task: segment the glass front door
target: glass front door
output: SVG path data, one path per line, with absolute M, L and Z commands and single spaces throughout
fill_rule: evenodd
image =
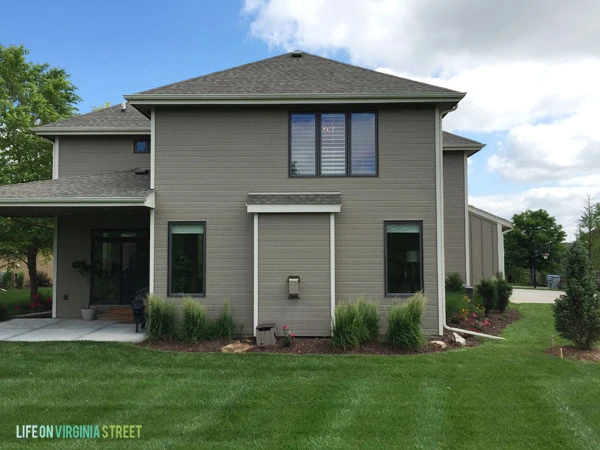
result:
M 94 231 L 92 239 L 92 262 L 93 270 L 91 278 L 91 303 L 95 305 L 129 305 L 138 290 L 149 287 L 149 230 L 134 230 L 122 231 L 108 230 L 106 231 Z

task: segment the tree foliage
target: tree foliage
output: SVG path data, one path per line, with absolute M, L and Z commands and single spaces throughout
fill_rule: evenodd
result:
M 591 274 L 590 268 L 590 262 L 586 252 L 581 244 L 576 241 L 571 247 L 565 261 L 564 272 L 566 279 L 566 293 L 558 298 L 553 306 L 553 312 L 555 319 L 555 328 L 561 336 L 573 342 L 580 349 L 590 349 L 594 343 L 600 340 L 600 299 L 597 286 Z
M 591 196 L 588 195 L 584 203 L 584 209 L 581 216 L 578 221 L 578 230 L 579 238 L 583 244 L 587 247 L 588 257 L 592 262 L 593 258 L 593 254 L 592 250 L 593 248 L 594 232 L 600 228 L 600 203 L 593 203 Z
M 505 235 L 505 260 L 507 277 L 514 280 L 516 272 L 530 269 L 535 246 L 538 249 L 540 245 L 548 243 L 552 246 L 548 261 L 541 258 L 536 258 L 536 267 L 541 273 L 560 272 L 560 261 L 564 257 L 567 247 L 563 243 L 567 236 L 561 225 L 557 223 L 555 218 L 545 210 L 527 210 L 512 217 L 514 228 Z
M 69 75 L 65 70 L 51 66 L 47 63 L 37 64 L 26 60 L 28 52 L 23 46 L 0 46 L 0 185 L 43 180 L 51 178 L 52 172 L 52 144 L 44 139 L 32 134 L 31 128 L 72 116 L 76 111 L 75 105 L 80 99 L 76 94 L 76 88 L 69 80 Z M 19 260 L 27 264 L 32 285 L 31 296 L 37 292 L 37 271 L 36 260 L 38 252 L 48 252 L 52 244 L 52 233 L 53 225 L 51 219 L 4 218 L 0 220 L 0 256 L 6 259 Z

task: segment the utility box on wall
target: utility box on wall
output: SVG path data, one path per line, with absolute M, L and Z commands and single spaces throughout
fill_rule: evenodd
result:
M 300 277 L 298 276 L 297 276 L 292 275 L 288 276 L 288 298 L 295 299 L 299 298 L 299 289 Z

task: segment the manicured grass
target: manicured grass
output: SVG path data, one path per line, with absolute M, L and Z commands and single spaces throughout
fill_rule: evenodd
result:
M 202 354 L 158 352 L 130 345 L 83 342 L 71 343 L 0 343 L 0 440 L 4 448 L 21 448 L 24 443 L 15 438 L 15 426 L 21 424 L 139 424 L 143 426 L 141 440 L 29 440 L 28 446 L 127 448 L 263 449 L 267 448 L 478 449 L 596 449 L 600 440 L 600 364 L 561 360 L 543 352 L 552 341 L 553 321 L 549 305 L 518 305 L 525 317 L 505 330 L 506 341 L 488 341 L 481 347 L 451 352 L 411 356 L 300 356 L 273 354 Z
M 29 301 L 30 292 L 29 287 L 25 289 L 17 289 L 4 291 L 0 291 L 0 303 L 7 306 L 11 315 L 19 314 L 20 313 L 13 308 L 16 306 L 25 303 Z M 40 288 L 39 291 L 40 295 L 48 296 L 52 296 L 52 289 L 44 288 Z

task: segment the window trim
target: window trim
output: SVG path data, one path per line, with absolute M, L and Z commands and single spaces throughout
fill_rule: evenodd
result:
M 347 177 L 366 178 L 373 178 L 379 177 L 379 142 L 378 111 L 374 110 L 344 110 L 340 111 L 332 110 L 328 110 L 318 111 L 310 110 L 308 111 L 290 111 L 288 115 L 288 178 L 343 178 Z M 321 117 L 325 114 L 345 114 L 345 174 L 337 174 L 321 175 Z M 352 174 L 351 159 L 352 154 L 351 145 L 352 122 L 351 120 L 352 114 L 374 114 L 375 120 L 375 174 Z M 301 114 L 315 116 L 315 175 L 292 175 L 292 116 Z
M 423 244 L 423 220 L 384 220 L 383 226 L 384 242 L 384 296 L 386 297 L 407 298 L 414 295 L 418 291 L 414 292 L 400 293 L 394 293 L 388 292 L 388 267 L 387 230 L 387 225 L 392 224 L 416 224 L 419 228 L 419 250 L 421 258 L 420 271 L 420 281 L 421 285 L 419 290 L 424 293 L 424 267 Z
M 137 136 L 139 137 L 134 137 L 133 142 L 133 153 L 136 154 L 151 154 L 150 150 L 151 140 L 149 136 Z M 139 142 L 145 142 L 146 144 L 147 151 L 142 152 L 136 151 L 136 144 Z
M 168 221 L 168 257 L 167 280 L 167 297 L 205 297 L 207 289 L 206 270 L 206 244 L 207 228 L 206 221 Z M 171 292 L 172 253 L 172 229 L 173 225 L 202 225 L 204 230 L 203 235 L 203 292 L 201 293 L 175 293 Z

